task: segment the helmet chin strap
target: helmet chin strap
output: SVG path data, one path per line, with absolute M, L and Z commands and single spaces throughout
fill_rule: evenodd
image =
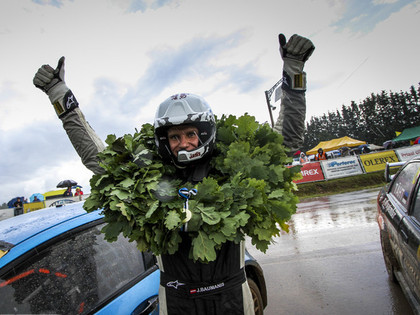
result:
M 210 142 L 215 140 L 211 137 L 203 144 L 200 139 L 200 145 L 197 149 L 189 151 L 183 150 L 178 151 L 177 161 L 181 163 L 191 162 L 200 159 L 208 152 Z M 215 132 L 215 130 L 213 134 L 214 136 Z
M 177 158 L 178 162 L 182 163 L 194 161 L 200 159 L 207 151 L 207 146 L 201 146 L 200 148 L 190 151 L 182 150 L 178 152 L 178 156 Z

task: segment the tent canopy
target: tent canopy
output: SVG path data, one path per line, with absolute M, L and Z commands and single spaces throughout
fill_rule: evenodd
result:
M 416 138 L 420 136 L 420 126 L 418 126 L 416 127 L 408 128 L 404 129 L 402 133 L 398 136 L 391 141 L 395 141 L 394 142 L 400 141 L 411 140 Z
M 327 141 L 322 141 L 315 147 L 310 150 L 309 150 L 305 153 L 308 155 L 316 154 L 319 148 L 321 148 L 326 152 L 333 150 L 335 150 L 345 146 L 350 147 L 354 147 L 365 144 L 367 142 L 358 140 L 345 136 L 345 137 L 334 139 Z

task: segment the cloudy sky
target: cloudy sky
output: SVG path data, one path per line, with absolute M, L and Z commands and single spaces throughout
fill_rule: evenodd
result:
M 16 196 L 26 196 L 53 190 L 58 182 L 64 179 L 74 179 L 89 192 L 90 171 L 86 170 L 71 145 L 46 95 L 32 85 L 32 79 L 38 68 L 47 63 L 55 67 L 60 56 L 66 56 L 66 82 L 75 94 L 86 117 L 103 140 L 109 134 L 123 135 L 148 122 L 152 122 L 157 105 L 170 95 L 181 92 L 191 92 L 205 97 L 217 115 L 226 114 L 240 115 L 247 112 L 262 122 L 269 120 L 264 91 L 270 89 L 281 77 L 282 62 L 278 50 L 277 36 L 281 31 L 288 38 L 295 33 L 309 37 L 317 48 L 305 67 L 308 80 L 307 103 L 307 119 L 338 109 L 352 101 L 360 102 L 373 92 L 388 91 L 406 91 L 420 81 L 420 44 L 419 40 L 420 20 L 420 0 L 196 0 L 0 0 L 0 204 Z

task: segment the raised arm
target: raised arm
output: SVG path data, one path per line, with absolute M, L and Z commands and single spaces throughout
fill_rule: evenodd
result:
M 279 34 L 280 53 L 283 60 L 283 75 L 281 105 L 279 116 L 274 126 L 274 130 L 282 134 L 284 138 L 284 143 L 286 147 L 290 148 L 292 154 L 302 147 L 304 139 L 306 108 L 306 100 L 305 96 L 306 88 L 306 74 L 303 70 L 304 65 L 313 52 L 315 48 L 312 42 L 308 39 L 296 34 L 287 41 L 285 35 Z
M 100 174 L 104 171 L 99 165 L 97 154 L 105 148 L 104 144 L 86 120 L 80 109 L 77 101 L 70 89 L 66 85 L 64 79 L 64 64 L 65 58 L 61 57 L 55 70 L 49 65 L 44 65 L 40 67 L 34 77 L 33 82 L 35 86 L 47 94 L 58 116 L 61 120 L 64 128 L 70 140 L 85 166 L 90 170 L 96 174 Z

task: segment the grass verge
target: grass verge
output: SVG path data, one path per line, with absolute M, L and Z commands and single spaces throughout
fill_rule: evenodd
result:
M 378 171 L 380 172 L 369 173 L 358 175 L 335 179 L 323 181 L 307 183 L 303 183 L 298 185 L 299 190 L 295 193 L 300 199 L 317 197 L 322 196 L 328 195 L 337 194 L 371 188 L 381 187 L 385 185 L 386 183 L 384 176 L 384 171 Z

